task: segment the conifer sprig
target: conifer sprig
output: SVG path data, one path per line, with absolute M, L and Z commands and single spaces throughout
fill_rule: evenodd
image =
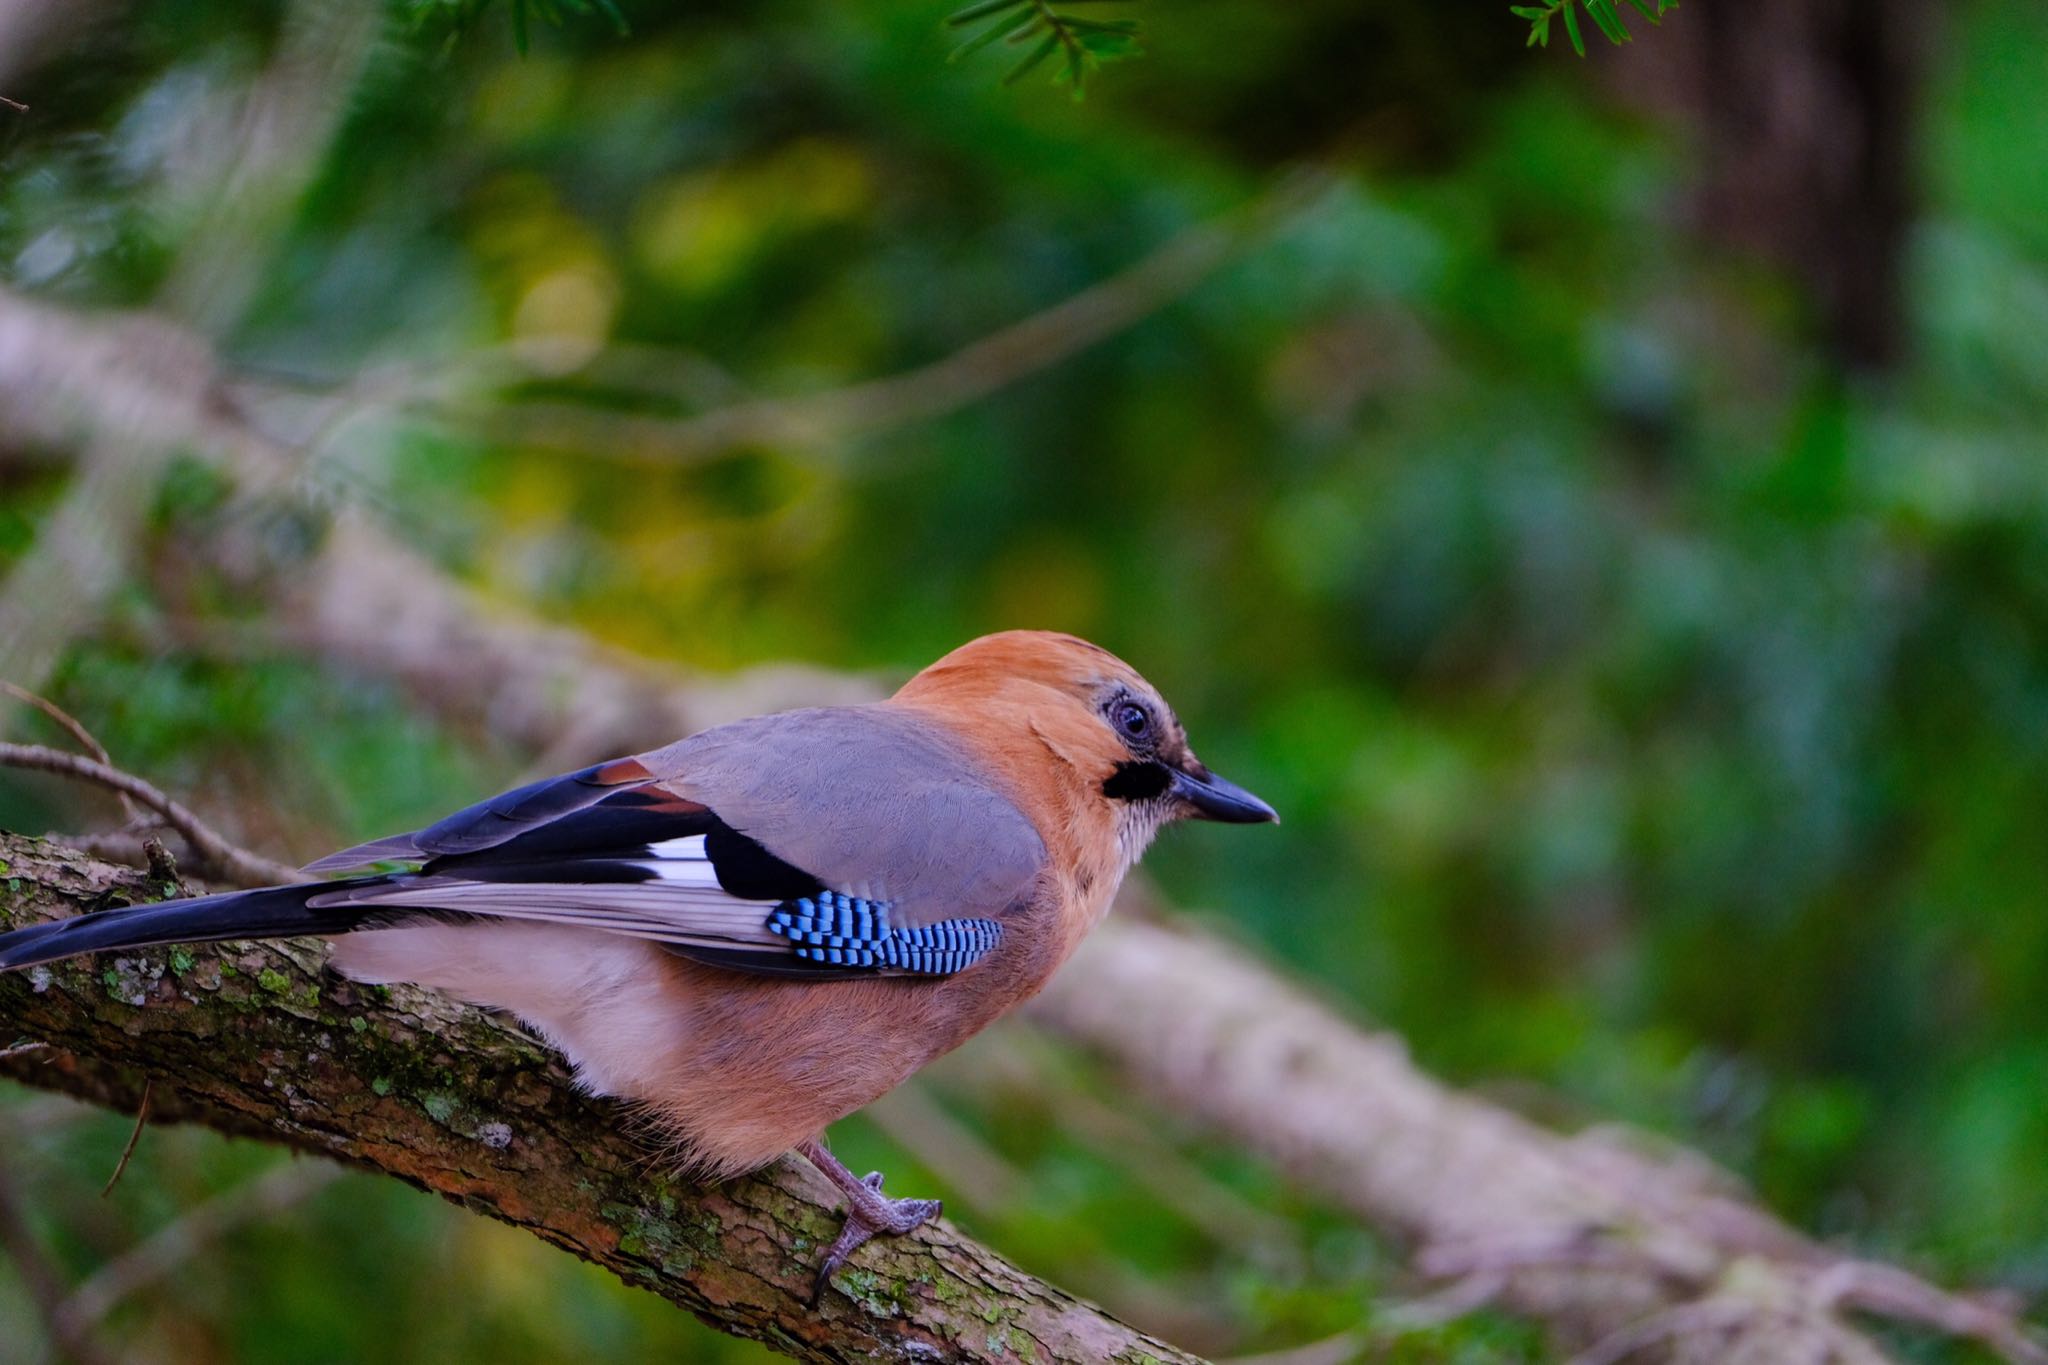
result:
M 1527 46 L 1547 48 L 1553 21 L 1561 16 L 1567 36 L 1576 53 L 1583 58 L 1587 52 L 1577 12 L 1580 3 L 1596 26 L 1611 43 L 1618 45 L 1631 41 L 1632 37 L 1623 21 L 1615 0 L 1548 0 L 1542 5 L 1511 5 L 1512 13 L 1530 23 Z M 1628 0 L 1629 4 L 1652 25 L 1657 25 L 1665 12 L 1678 8 L 1678 0 Z
M 955 62 L 998 42 L 1024 49 L 1003 78 L 1005 84 L 1014 84 L 1056 56 L 1060 60 L 1053 73 L 1054 84 L 1068 84 L 1077 100 L 1084 94 L 1088 77 L 1103 64 L 1136 56 L 1141 52 L 1139 22 L 1128 19 L 1092 19 L 1070 12 L 1071 5 L 1129 2 L 1125 0 L 979 0 L 947 17 L 948 27 L 975 31 L 950 54 Z

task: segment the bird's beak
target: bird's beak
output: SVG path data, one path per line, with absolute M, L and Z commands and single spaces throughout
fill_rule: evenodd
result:
M 1230 823 L 1278 822 L 1278 814 L 1269 804 L 1250 792 L 1214 774 L 1198 763 L 1187 769 L 1173 769 L 1170 790 L 1190 807 L 1199 818 Z

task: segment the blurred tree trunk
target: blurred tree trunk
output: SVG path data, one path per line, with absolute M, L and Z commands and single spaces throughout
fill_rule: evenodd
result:
M 1700 119 L 1706 142 L 1706 180 L 1700 205 L 1703 228 L 1716 238 L 1759 251 L 1796 272 L 1810 291 L 1820 332 L 1831 355 L 1846 368 L 1876 370 L 1900 360 L 1906 340 L 1903 294 L 1904 247 L 1914 200 L 1915 129 L 1933 34 L 1932 8 L 1905 0 L 1779 0 L 1771 5 L 1705 4 L 1687 8 L 1667 33 L 1694 26 Z

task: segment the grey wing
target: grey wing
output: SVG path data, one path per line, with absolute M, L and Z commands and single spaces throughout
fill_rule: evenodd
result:
M 706 806 L 779 859 L 812 874 L 835 892 L 891 905 L 899 924 L 925 925 L 965 915 L 1001 915 L 1030 896 L 1046 862 L 1046 849 L 1035 826 L 985 773 L 965 757 L 957 740 L 919 716 L 882 705 L 803 710 L 759 717 L 709 731 L 639 757 L 671 790 Z
M 972 964 L 998 943 L 1007 911 L 1031 896 L 1045 858 L 1036 828 L 931 730 L 881 708 L 836 708 L 768 717 L 710 731 L 659 751 L 542 782 L 479 804 L 415 835 L 395 836 L 323 862 L 352 867 L 370 857 L 418 862 L 419 870 L 342 882 L 315 903 L 360 906 L 369 920 L 438 914 L 564 923 L 654 940 L 697 960 L 754 972 L 803 975 L 944 974 Z

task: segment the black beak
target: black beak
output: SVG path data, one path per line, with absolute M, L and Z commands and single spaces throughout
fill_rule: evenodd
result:
M 1189 770 L 1173 769 L 1170 787 L 1173 794 L 1192 807 L 1199 818 L 1229 823 L 1278 822 L 1278 813 L 1259 797 L 1195 764 Z

